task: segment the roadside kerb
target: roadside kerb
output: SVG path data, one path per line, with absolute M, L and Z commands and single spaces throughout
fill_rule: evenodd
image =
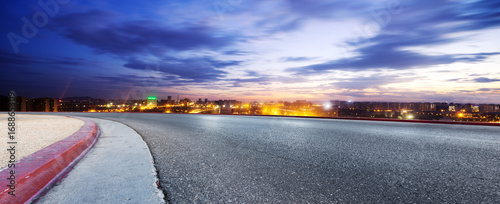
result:
M 29 203 L 35 201 L 66 175 L 72 168 L 94 145 L 100 133 L 97 124 L 89 119 L 74 117 L 82 120 L 86 123 L 76 132 L 70 136 L 30 155 L 20 160 L 13 169 L 7 168 L 0 172 L 0 203 Z M 15 196 L 9 195 L 8 193 L 10 189 L 7 185 L 9 185 L 10 170 L 15 170 L 16 181 L 15 190 Z

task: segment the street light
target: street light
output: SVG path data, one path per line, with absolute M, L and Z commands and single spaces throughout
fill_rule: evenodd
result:
M 408 116 L 407 114 L 407 119 L 413 119 L 415 117 L 413 115 L 409 114 Z
M 323 104 L 323 108 L 326 110 L 330 110 L 332 108 L 332 104 L 330 102 L 326 102 Z

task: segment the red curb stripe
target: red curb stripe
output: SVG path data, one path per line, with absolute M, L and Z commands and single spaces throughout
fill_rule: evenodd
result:
M 82 158 L 93 145 L 97 139 L 99 132 L 98 126 L 93 121 L 82 118 L 78 118 L 85 122 L 81 129 L 72 135 L 30 155 L 15 163 L 16 167 L 14 169 L 16 178 L 15 197 L 8 194 L 9 190 L 8 186 L 11 167 L 0 172 L 0 203 L 20 203 L 36 201 L 39 197 L 64 176 L 75 165 L 78 160 Z

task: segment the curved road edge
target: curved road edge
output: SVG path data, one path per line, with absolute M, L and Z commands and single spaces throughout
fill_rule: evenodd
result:
M 86 123 L 76 132 L 70 136 L 30 155 L 22 159 L 16 163 L 15 172 L 15 197 L 7 193 L 10 189 L 9 185 L 10 179 L 0 179 L 0 185 L 1 189 L 0 198 L 0 203 L 14 203 L 33 202 L 37 200 L 53 186 L 68 174 L 78 161 L 80 161 L 96 143 L 100 134 L 99 126 L 91 120 L 79 117 L 74 117 L 84 121 Z M 11 169 L 7 168 L 0 172 L 0 178 L 9 178 Z
M 123 123 L 107 119 L 89 118 L 97 124 L 101 132 L 99 140 L 93 148 L 73 169 L 63 180 L 62 182 L 55 186 L 37 202 L 42 203 L 48 203 L 52 204 L 65 203 L 165 203 L 165 197 L 163 191 L 159 186 L 157 170 L 151 153 L 149 147 L 140 134 Z

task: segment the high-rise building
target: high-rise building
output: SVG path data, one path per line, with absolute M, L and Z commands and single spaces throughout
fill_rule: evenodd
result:
M 497 107 L 499 107 L 493 104 L 480 104 L 479 107 L 480 112 L 485 113 L 487 113 L 498 112 Z
M 167 99 L 167 104 L 169 105 L 173 105 L 174 103 L 173 99 L 172 101 L 172 96 L 168 96 Z
M 419 111 L 428 112 L 432 112 L 436 111 L 436 104 L 432 103 L 420 103 L 419 106 Z
M 28 98 L 24 97 L 18 96 L 16 100 L 16 110 L 21 112 L 32 111 L 33 107 L 32 108 L 33 102 L 33 101 Z M 57 107 L 56 105 L 56 109 L 57 111 Z M 55 112 L 57 112 L 56 110 Z
M 50 98 L 45 97 L 45 98 L 32 99 L 32 109 L 33 111 L 48 112 L 57 112 L 58 110 L 58 103 L 57 99 Z M 28 108 L 27 111 L 29 111 Z

